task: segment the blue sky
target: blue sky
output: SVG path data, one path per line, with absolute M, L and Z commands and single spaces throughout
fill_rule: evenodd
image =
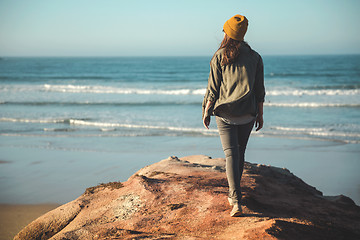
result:
M 0 0 L 0 56 L 185 56 L 210 56 L 217 48 L 223 36 L 222 27 L 226 20 L 236 14 L 244 14 L 249 20 L 249 28 L 245 40 L 260 53 L 266 55 L 299 54 L 360 54 L 360 0 L 304 0 L 300 1 L 280 0 L 242 0 L 230 1 L 208 0 L 204 1 L 196 0 L 52 0 Z

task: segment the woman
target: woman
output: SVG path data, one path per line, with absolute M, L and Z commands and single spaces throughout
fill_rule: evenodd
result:
M 256 131 L 260 130 L 263 125 L 263 105 L 265 94 L 263 70 L 263 64 L 261 56 L 251 48 L 244 40 L 244 36 L 247 30 L 248 25 L 248 21 L 245 16 L 237 15 L 226 21 L 223 27 L 224 34 L 224 38 L 219 48 L 213 57 L 210 63 L 210 71 L 207 89 L 203 103 L 203 124 L 207 129 L 210 123 L 210 116 L 215 115 L 224 153 L 226 157 L 226 172 L 229 185 L 229 202 L 233 207 L 230 215 L 235 217 L 242 215 L 241 206 L 241 193 L 240 182 L 244 165 L 244 155 L 248 139 L 255 122 Z

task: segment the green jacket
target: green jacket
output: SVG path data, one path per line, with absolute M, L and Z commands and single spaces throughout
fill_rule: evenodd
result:
M 207 88 L 202 105 L 203 109 L 203 117 L 206 113 L 207 116 L 215 115 L 220 116 L 223 111 L 228 116 L 241 116 L 247 114 L 251 114 L 255 117 L 258 111 L 257 107 L 259 102 L 264 102 L 265 93 L 264 82 L 263 64 L 261 56 L 255 51 L 251 49 L 244 41 L 240 49 L 240 55 L 235 62 L 224 66 L 221 65 L 224 53 L 224 49 L 219 49 L 214 55 L 210 63 L 210 71 Z M 208 100 L 209 100 L 213 103 L 207 114 L 205 111 L 205 107 Z

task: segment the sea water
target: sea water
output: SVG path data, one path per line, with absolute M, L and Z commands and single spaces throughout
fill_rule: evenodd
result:
M 203 154 L 219 157 L 223 156 L 214 118 L 208 131 L 203 127 L 201 117 L 201 105 L 206 88 L 211 56 L 203 57 L 110 57 L 78 58 L 74 57 L 30 58 L 5 57 L 0 59 L 0 165 L 1 191 L 0 202 L 41 202 L 37 196 L 48 202 L 64 202 L 76 197 L 80 191 L 73 191 L 76 178 L 81 189 L 104 181 L 119 180 L 124 181 L 138 169 L 172 155 Z M 264 108 L 264 128 L 258 132 L 253 132 L 247 155 L 254 158 L 256 162 L 272 164 L 281 159 L 290 161 L 293 156 L 295 165 L 277 164 L 292 168 L 295 173 L 300 167 L 302 153 L 311 152 L 314 145 L 322 154 L 309 155 L 305 158 L 317 156 L 324 164 L 338 160 L 340 167 L 341 157 L 356 162 L 346 163 L 350 170 L 359 170 L 360 152 L 360 55 L 331 55 L 325 56 L 264 56 L 266 97 Z M 353 196 L 359 196 L 360 180 L 353 172 L 354 189 Z M 346 154 L 329 160 L 329 150 Z M 273 157 L 268 153 L 278 149 Z M 337 150 L 335 146 L 346 146 Z M 322 188 L 330 185 L 323 183 Z M 300 152 L 293 152 L 300 147 Z M 263 152 L 261 156 L 254 153 Z M 282 153 L 283 157 L 276 155 Z

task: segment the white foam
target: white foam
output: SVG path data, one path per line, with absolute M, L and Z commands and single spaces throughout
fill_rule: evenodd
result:
M 101 128 L 100 130 L 103 132 L 109 132 L 114 131 L 117 129 L 113 128 Z
M 316 136 L 327 137 L 334 138 L 339 137 L 352 138 L 356 138 L 360 139 L 360 134 L 358 133 L 348 132 L 344 132 L 336 131 L 324 128 L 300 128 L 290 127 L 275 126 L 270 129 L 277 130 L 286 134 L 300 134 Z
M 96 127 L 99 131 L 104 132 L 113 132 L 119 130 L 118 128 L 137 129 L 162 130 L 166 132 L 190 133 L 195 133 L 204 135 L 208 135 L 212 136 L 217 135 L 218 131 L 217 129 L 213 129 L 207 130 L 204 128 L 199 128 L 167 126 L 146 125 L 136 124 L 110 123 L 112 122 L 95 122 L 78 119 L 26 119 L 4 118 L 0 118 L 0 122 L 11 122 L 34 123 L 57 123 L 68 124 L 76 126 L 81 126 Z M 48 132 L 60 132 L 58 131 L 66 132 L 75 131 L 75 129 L 59 128 L 43 128 L 43 131 Z M 131 135 L 138 136 L 145 135 L 142 133 L 126 133 L 126 135 Z M 124 133 L 119 134 L 123 135 Z
M 206 91 L 206 89 L 204 88 L 202 89 L 193 90 L 192 93 L 195 95 L 205 95 Z
M 198 128 L 185 128 L 183 127 L 165 126 L 145 125 L 131 124 L 114 123 L 98 122 L 94 122 L 86 121 L 82 120 L 70 119 L 70 124 L 75 125 L 91 126 L 98 127 L 103 130 L 103 129 L 110 128 L 124 128 L 141 129 L 145 129 L 164 130 L 182 132 L 196 132 L 206 134 L 206 132 L 211 133 L 216 133 L 219 131 L 215 130 L 209 130 Z
M 206 88 L 192 89 L 188 88 L 176 89 L 153 89 L 133 88 L 125 87 L 127 88 L 98 85 L 74 85 L 70 84 L 66 85 L 51 84 L 35 85 L 20 85 L 6 85 L 0 86 L 0 90 L 3 92 L 24 92 L 33 91 L 52 92 L 75 93 L 87 93 L 110 94 L 129 94 L 152 95 L 204 95 L 206 91 Z M 289 88 L 285 89 L 270 89 L 266 89 L 266 96 L 316 96 L 320 95 L 327 96 L 347 96 L 360 95 L 360 89 L 320 89 L 318 90 Z
M 27 119 L 9 118 L 0 118 L 0 122 L 15 122 L 32 123 L 64 123 L 68 120 L 64 119 Z
M 167 90 L 161 89 L 150 89 L 128 88 L 113 87 L 103 86 L 93 86 L 71 85 L 54 85 L 44 84 L 43 87 L 43 91 L 55 92 L 74 93 L 86 93 L 109 94 L 128 94 L 151 95 L 202 95 L 205 93 L 205 89 L 171 89 Z
M 324 95 L 328 96 L 343 95 L 359 95 L 360 93 L 360 89 L 331 89 L 313 90 L 293 89 L 287 89 L 283 90 L 270 90 L 265 93 L 269 96 L 302 96 L 306 95 L 309 96 Z
M 264 104 L 265 106 L 274 107 L 296 107 L 309 108 L 328 107 L 360 107 L 360 104 L 352 104 L 334 103 L 325 103 L 309 102 L 291 103 L 275 103 L 269 102 Z

